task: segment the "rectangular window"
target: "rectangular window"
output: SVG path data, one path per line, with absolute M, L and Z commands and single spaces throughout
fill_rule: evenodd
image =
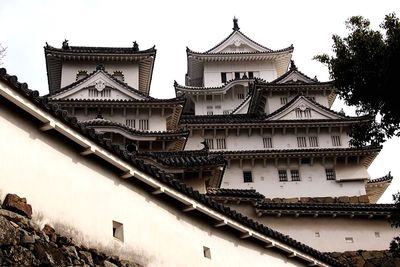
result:
M 132 128 L 133 128 L 137 127 L 135 125 L 135 120 L 133 119 L 126 119 L 126 125 Z
M 115 221 L 112 221 L 113 229 L 113 237 L 123 242 L 124 241 L 123 224 Z
M 287 97 L 281 97 L 280 99 L 281 105 L 286 105 L 288 101 Z
M 207 111 L 207 115 L 213 115 L 213 111 Z
M 252 177 L 252 172 L 250 171 L 243 171 L 243 179 L 245 183 L 248 183 L 253 182 Z
M 203 254 L 205 258 L 211 259 L 211 253 L 210 248 L 203 246 Z
M 309 146 L 312 147 L 318 147 L 319 145 L 318 141 L 318 137 L 316 136 L 310 136 L 309 139 Z
M 297 137 L 298 148 L 299 147 L 307 147 L 306 138 L 307 137 Z
M 268 137 L 264 137 L 263 140 L 263 147 L 266 148 L 272 148 L 272 138 Z
M 335 170 L 333 169 L 325 169 L 326 173 L 326 179 L 329 180 L 335 180 L 336 178 Z
M 332 145 L 335 146 L 341 146 L 340 136 L 336 135 L 332 136 L 331 137 L 332 141 Z
M 221 109 L 221 105 L 217 105 L 216 104 L 215 109 Z
M 244 99 L 244 93 L 238 93 L 237 96 L 238 99 Z
M 291 176 L 291 180 L 294 181 L 300 181 L 300 177 L 299 172 L 298 170 L 290 170 Z
M 376 238 L 380 238 L 380 233 L 379 232 L 375 232 L 375 236 Z
M 205 139 L 205 143 L 207 144 L 209 149 L 214 149 L 214 144 L 213 139 Z
M 227 76 L 225 72 L 221 73 L 221 81 L 222 83 L 226 83 L 227 81 Z
M 148 119 L 140 119 L 139 122 L 139 129 L 142 130 L 149 130 L 149 123 Z
M 248 72 L 248 77 L 249 79 L 253 79 L 254 77 L 254 73 L 252 72 Z
M 287 171 L 285 170 L 278 170 L 279 181 L 281 182 L 288 181 L 287 175 Z
M 240 79 L 240 72 L 235 72 L 235 79 Z
M 220 138 L 222 139 L 216 139 L 217 150 L 218 149 L 226 149 L 226 142 L 224 138 Z

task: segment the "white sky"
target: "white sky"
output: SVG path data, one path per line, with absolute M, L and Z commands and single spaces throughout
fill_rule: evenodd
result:
M 400 1 L 370 1 L 341 0 L 331 1 L 312 0 L 238 1 L 187 1 L 167 0 L 139 1 L 49 0 L 0 0 L 0 43 L 7 48 L 7 54 L 2 67 L 7 67 L 8 73 L 17 75 L 20 81 L 27 82 L 31 89 L 39 90 L 42 95 L 48 92 L 47 79 L 43 47 L 46 42 L 55 47 L 60 47 L 63 40 L 68 39 L 71 46 L 100 46 L 129 47 L 136 39 L 140 49 L 146 49 L 156 45 L 157 53 L 151 91 L 152 96 L 160 98 L 174 97 L 173 81 L 183 84 L 186 71 L 186 46 L 195 51 L 202 52 L 212 47 L 232 32 L 232 16 L 238 17 L 241 31 L 257 42 L 272 49 L 281 49 L 293 44 L 294 48 L 293 58 L 298 68 L 310 77 L 316 75 L 321 82 L 329 79 L 326 67 L 311 58 L 318 54 L 331 52 L 333 34 L 345 35 L 346 31 L 344 21 L 352 15 L 361 15 L 369 19 L 375 29 L 383 21 L 384 15 L 393 12 L 400 16 Z M 369 169 L 372 178 L 383 176 L 391 170 L 395 178 L 392 184 L 380 201 L 391 202 L 391 195 L 399 190 L 400 180 L 400 165 L 396 159 L 396 150 L 400 149 L 400 139 L 396 138 L 387 142 L 380 154 Z M 340 104 L 336 104 L 335 109 L 341 108 Z

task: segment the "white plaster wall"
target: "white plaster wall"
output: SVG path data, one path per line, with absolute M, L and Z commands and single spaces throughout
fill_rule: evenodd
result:
M 111 100 L 109 99 L 116 100 L 127 100 L 136 99 L 132 97 L 127 95 L 116 89 L 114 89 L 107 87 L 107 89 L 110 89 L 110 95 L 106 97 L 101 97 L 99 91 L 99 96 L 95 97 L 96 96 L 90 96 L 89 94 L 89 90 L 87 89 L 83 89 L 75 93 L 74 93 L 64 99 L 90 99 L 107 100 Z
M 101 111 L 103 118 L 117 123 L 126 124 L 127 119 L 136 119 L 136 129 L 139 129 L 139 119 L 149 119 L 149 131 L 166 131 L 166 117 L 162 117 L 159 112 L 152 112 L 150 117 L 148 110 L 142 110 L 137 114 L 135 109 L 126 109 L 126 115 L 124 116 L 121 109 L 115 109 L 112 115 L 109 109 Z M 90 120 L 95 119 L 98 113 L 96 109 L 88 109 L 87 115 L 83 110 L 76 110 L 74 115 L 80 120 Z
M 193 99 L 195 103 L 195 115 L 207 115 L 207 111 L 212 111 L 214 115 L 219 115 L 223 114 L 223 111 L 232 111 L 242 103 L 245 99 L 238 99 L 237 93 L 243 93 L 246 99 L 248 92 L 248 86 L 237 85 L 229 89 L 223 94 L 213 96 L 213 100 L 207 100 L 205 96 L 201 96 L 197 99 Z
M 333 180 L 327 180 L 325 170 L 327 165 L 331 168 L 331 164 L 324 165 L 320 162 L 316 161 L 313 165 L 307 164 L 303 164 L 299 165 L 297 160 L 292 161 L 289 165 L 284 161 L 279 162 L 277 166 L 272 161 L 267 161 L 265 167 L 262 161 L 256 161 L 252 167 L 250 160 L 244 160 L 241 167 L 237 161 L 231 161 L 230 165 L 225 170 L 221 186 L 222 188 L 243 189 L 255 189 L 268 198 L 282 197 L 280 198 L 305 197 L 321 197 L 330 196 L 334 197 L 343 196 L 358 196 L 366 194 L 364 180 L 341 182 Z M 362 165 L 349 164 L 346 168 L 351 168 L 356 172 L 369 175 Z M 287 169 L 288 182 L 279 182 L 278 169 Z M 253 182 L 249 183 L 243 182 L 243 171 L 252 171 Z M 299 170 L 301 181 L 291 181 L 290 172 L 291 169 Z M 341 166 L 334 166 L 337 173 L 341 172 Z
M 139 68 L 137 63 L 126 63 L 96 62 L 91 63 L 81 62 L 63 62 L 62 71 L 61 88 L 66 86 L 76 81 L 76 75 L 78 71 L 82 70 L 86 70 L 89 74 L 96 70 L 97 65 L 102 64 L 105 68 L 105 69 L 109 74 L 113 74 L 114 71 L 122 71 L 124 75 L 124 82 L 133 88 L 138 89 L 139 78 Z
M 293 129 L 288 130 L 284 135 L 279 128 L 273 135 L 267 134 L 260 135 L 258 129 L 252 129 L 252 133 L 249 137 L 249 130 L 241 130 L 237 136 L 235 131 L 230 131 L 228 136 L 222 135 L 214 137 L 212 133 L 207 134 L 207 132 L 204 137 L 201 136 L 199 131 L 195 131 L 188 139 L 186 147 L 187 150 L 200 149 L 204 146 L 200 143 L 206 138 L 225 138 L 226 140 L 226 150 L 230 150 L 234 151 L 239 150 L 260 150 L 283 149 L 299 149 L 297 141 L 297 137 L 304 136 L 306 139 L 307 147 L 301 149 L 332 148 L 344 148 L 349 147 L 348 143 L 351 138 L 346 134 L 333 131 L 330 134 L 327 129 L 321 129 L 319 136 L 315 130 L 310 130 L 308 134 L 302 129 L 298 130 L 298 134 L 295 134 Z M 263 148 L 263 137 L 272 137 L 272 149 Z M 339 135 L 341 140 L 341 146 L 334 147 L 332 144 L 332 135 Z M 317 135 L 319 146 L 317 147 L 310 147 L 309 137 L 312 137 Z M 217 150 L 215 145 L 213 150 Z
M 76 240 L 82 239 L 88 245 L 110 248 L 115 253 L 126 257 L 133 254 L 139 254 L 139 259 L 151 266 L 187 266 L 189 262 L 191 266 L 266 266 L 301 266 L 290 259 L 265 248 L 251 244 L 236 237 L 223 233 L 218 229 L 203 223 L 155 199 L 153 195 L 144 192 L 120 179 L 117 174 L 109 171 L 102 163 L 80 156 L 79 151 L 71 150 L 63 140 L 54 140 L 50 133 L 37 131 L 36 125 L 31 125 L 28 120 L 1 108 L 0 113 L 0 145 L 2 149 L 0 155 L 0 196 L 2 200 L 9 191 L 26 198 L 33 207 L 35 219 L 45 218 L 48 223 L 61 225 L 75 229 Z M 115 240 L 112 236 L 112 220 L 123 223 L 125 243 Z M 203 245 L 211 249 L 211 260 L 203 257 Z
M 392 239 L 400 234 L 400 229 L 391 228 L 389 223 L 384 219 L 369 219 L 347 218 L 338 217 L 334 218 L 330 217 L 325 218 L 323 217 L 315 218 L 302 216 L 297 218 L 285 216 L 278 218 L 274 216 L 264 216 L 257 219 L 262 223 L 267 225 L 274 229 L 282 232 L 312 247 L 316 247 L 323 252 L 338 252 L 362 250 L 387 250 Z M 345 237 L 352 237 L 354 242 L 350 243 L 346 242 Z M 379 237 L 375 237 L 375 232 L 379 232 Z M 315 236 L 317 231 L 320 237 Z
M 207 87 L 222 86 L 221 77 L 221 72 L 247 72 L 249 71 L 258 72 L 258 75 L 254 75 L 267 81 L 271 81 L 278 77 L 273 62 L 265 61 L 253 61 L 249 62 L 245 61 L 240 61 L 236 62 L 204 62 L 204 86 Z M 227 80 L 233 79 L 234 77 L 227 77 Z

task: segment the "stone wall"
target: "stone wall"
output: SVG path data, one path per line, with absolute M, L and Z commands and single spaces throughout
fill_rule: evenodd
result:
M 341 262 L 346 265 L 357 267 L 395 267 L 400 266 L 400 257 L 395 257 L 388 251 L 366 251 L 361 250 L 357 251 L 340 253 L 328 253 L 331 257 L 335 258 Z
M 51 227 L 46 224 L 41 231 L 30 219 L 32 212 L 31 206 L 27 204 L 26 199 L 20 198 L 16 195 L 8 194 L 4 202 L 0 207 L 0 266 L 67 266 L 94 266 L 117 267 L 136 267 L 141 265 L 127 261 L 121 260 L 117 257 L 107 255 L 95 249 L 87 248 L 73 242 L 70 238 L 60 235 Z

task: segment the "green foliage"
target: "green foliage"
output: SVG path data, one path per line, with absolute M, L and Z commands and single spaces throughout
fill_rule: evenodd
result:
M 399 62 L 400 58 L 400 22 L 394 13 L 386 16 L 384 22 L 380 25 L 381 31 L 370 29 L 370 21 L 360 16 L 355 16 L 346 21 L 346 26 L 349 31 L 348 36 L 343 38 L 337 35 L 333 35 L 333 47 L 334 57 L 326 54 L 316 56 L 315 59 L 327 65 L 331 76 L 338 91 L 338 95 L 343 99 L 347 105 L 355 106 L 358 114 L 369 114 L 375 117 L 377 121 L 369 125 L 362 125 L 353 136 L 353 145 L 360 146 L 371 144 L 375 145 L 384 142 L 385 138 L 389 138 L 395 135 L 400 136 L 400 111 L 398 107 L 400 103 L 396 97 L 398 86 L 397 76 L 400 72 Z

